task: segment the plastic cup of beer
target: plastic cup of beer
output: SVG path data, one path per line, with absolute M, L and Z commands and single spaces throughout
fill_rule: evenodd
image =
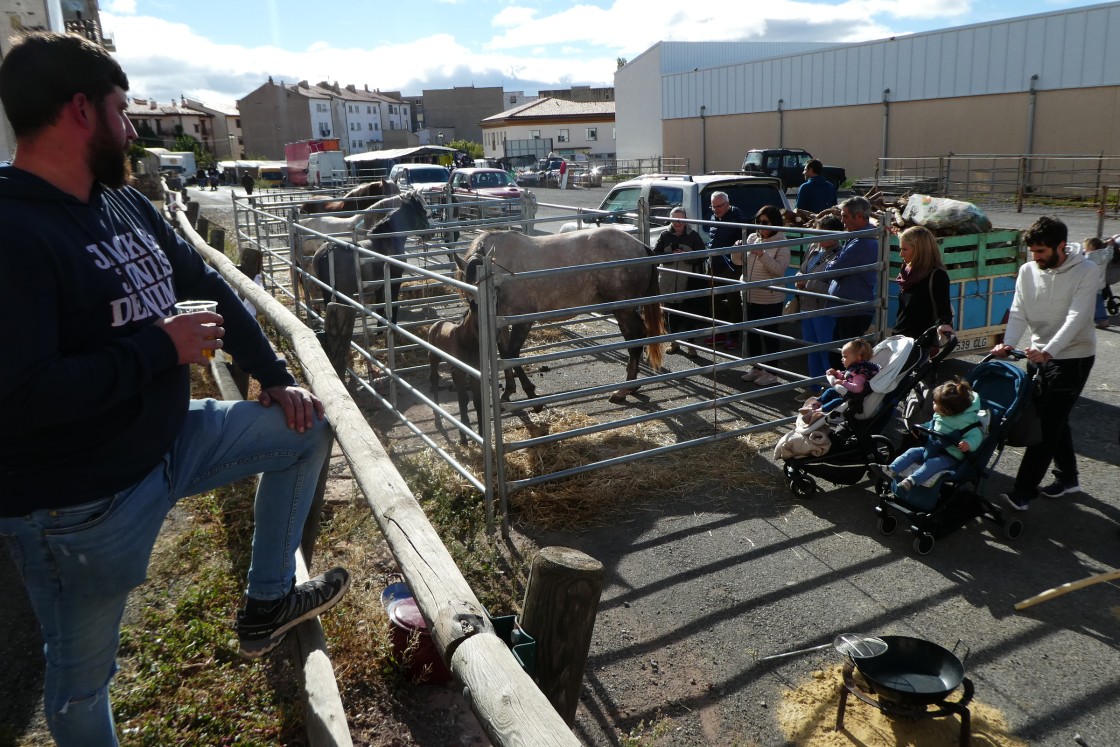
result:
M 176 314 L 187 314 L 201 312 L 212 312 L 217 313 L 217 302 L 213 301 L 199 300 L 178 301 L 175 305 Z M 204 349 L 201 351 L 206 359 L 213 359 L 214 355 L 214 349 Z M 206 325 L 209 326 L 217 326 L 215 325 Z

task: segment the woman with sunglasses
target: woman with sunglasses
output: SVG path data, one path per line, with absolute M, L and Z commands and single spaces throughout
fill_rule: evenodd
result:
M 742 269 L 742 278 L 744 282 L 768 280 L 779 280 L 783 278 L 790 262 L 790 250 L 788 246 L 768 248 L 762 245 L 771 242 L 777 242 L 787 239 L 782 229 L 783 222 L 780 210 L 770 204 L 758 209 L 753 222 L 760 227 L 756 232 L 749 235 L 744 245 L 747 251 L 732 254 L 732 262 Z M 754 287 L 745 291 L 746 306 L 744 310 L 744 320 L 780 319 L 786 294 L 783 290 L 764 287 Z M 754 331 L 746 331 L 746 352 L 749 357 L 780 351 L 778 339 Z M 742 376 L 743 380 L 762 386 L 771 386 L 779 381 L 777 376 L 761 368 L 755 366 Z M 778 325 L 774 324 L 759 329 L 771 330 Z M 777 361 L 770 360 L 766 364 L 774 365 Z

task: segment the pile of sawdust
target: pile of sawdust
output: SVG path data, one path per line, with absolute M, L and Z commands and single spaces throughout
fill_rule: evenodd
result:
M 892 719 L 854 697 L 849 696 L 844 719 L 844 731 L 836 731 L 836 717 L 842 682 L 842 667 L 838 665 L 830 670 L 813 672 L 809 681 L 783 693 L 778 712 L 779 723 L 790 745 L 797 747 L 894 747 L 901 745 L 920 745 L 924 747 L 958 747 L 960 736 L 960 719 L 955 716 L 933 719 Z M 974 699 L 968 706 L 971 713 L 972 746 L 977 747 L 1028 747 L 1028 743 L 1009 735 L 1007 722 L 998 711 Z

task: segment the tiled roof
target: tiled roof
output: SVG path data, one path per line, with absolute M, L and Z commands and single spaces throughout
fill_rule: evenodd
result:
M 482 123 L 509 120 L 567 117 L 574 118 L 592 116 L 615 116 L 615 101 L 580 102 L 554 98 L 543 98 L 520 105 L 483 119 Z
M 201 111 L 172 102 L 169 104 L 163 105 L 145 98 L 131 97 L 126 112 L 126 116 L 177 116 L 177 115 L 206 117 L 211 115 L 206 112 Z

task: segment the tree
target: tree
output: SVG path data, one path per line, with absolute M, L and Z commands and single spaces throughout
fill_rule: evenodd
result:
M 482 144 L 462 139 L 457 139 L 450 142 L 447 146 L 466 153 L 472 158 L 482 158 L 484 154 L 484 148 Z
M 193 152 L 195 156 L 196 162 L 200 167 L 207 167 L 214 164 L 214 159 L 213 154 L 205 150 L 200 142 L 192 136 L 182 132 L 182 128 L 178 126 L 176 128 L 177 133 L 173 145 L 173 151 L 178 152 Z

